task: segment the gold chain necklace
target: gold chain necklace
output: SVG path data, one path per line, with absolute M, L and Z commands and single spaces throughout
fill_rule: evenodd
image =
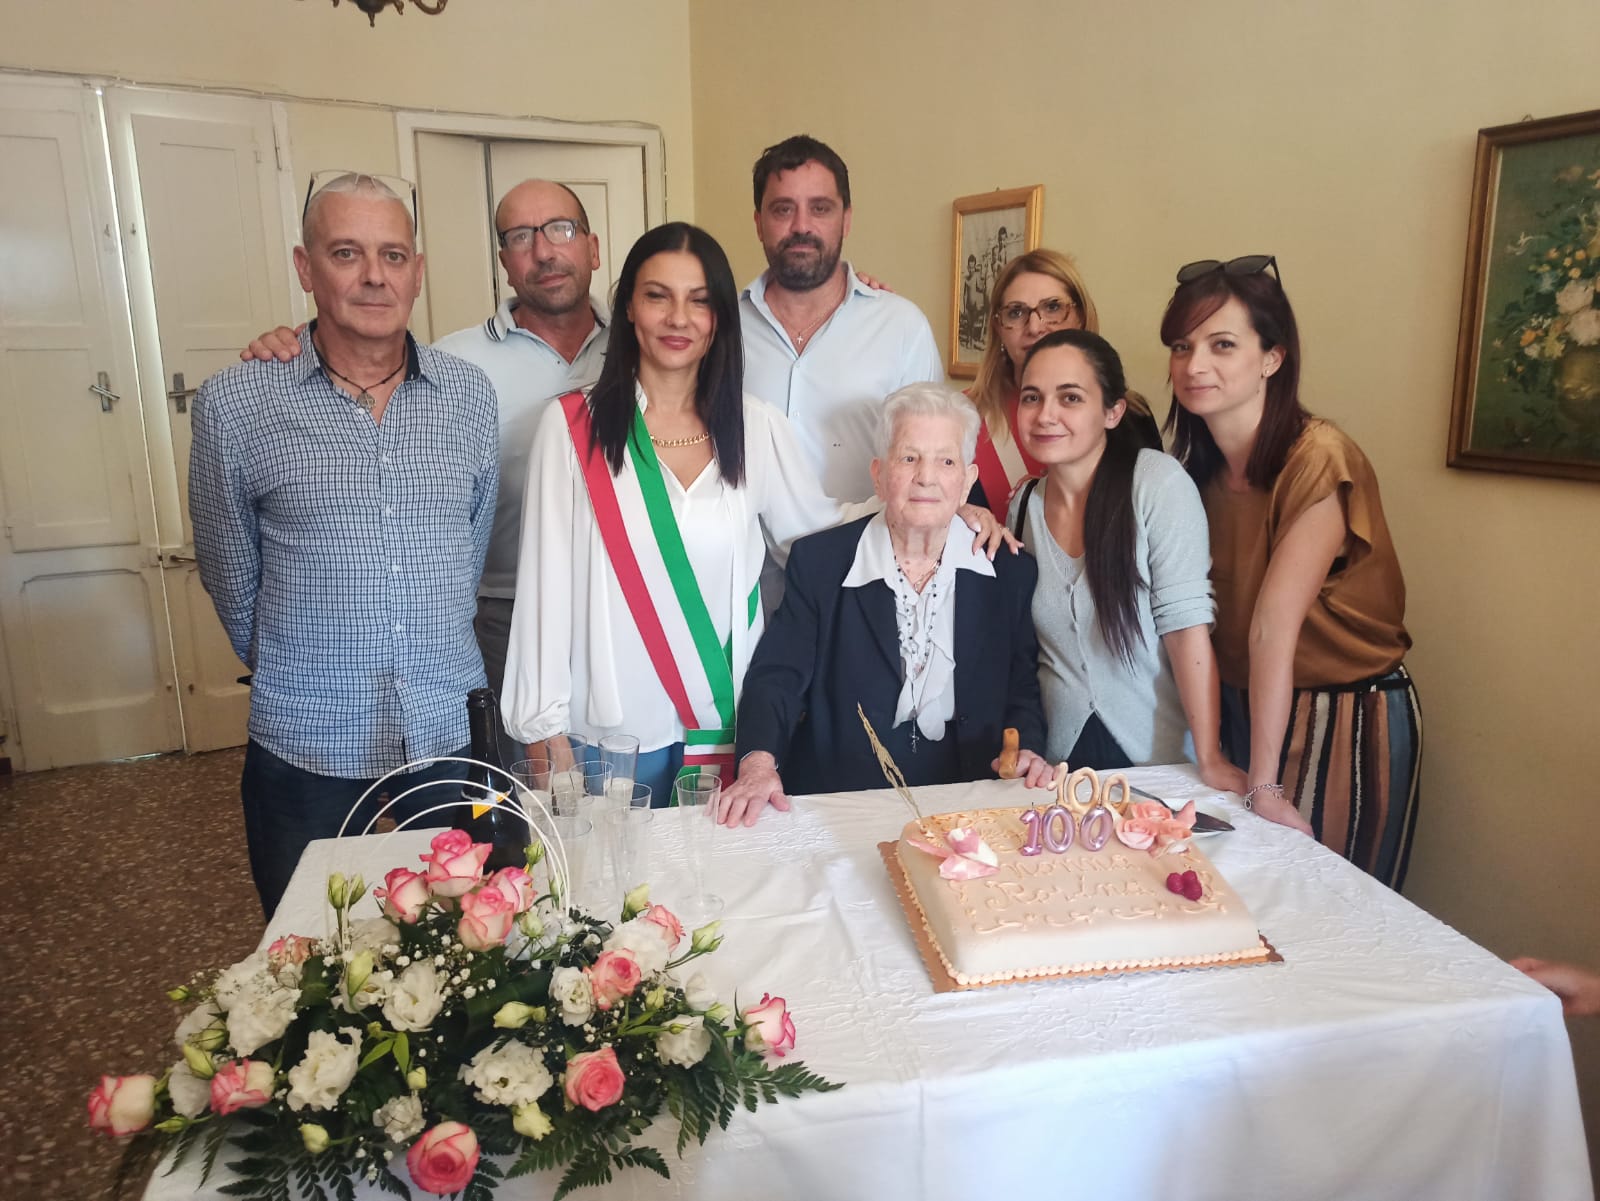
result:
M 848 292 L 849 285 L 848 278 L 845 282 L 845 288 L 838 299 L 823 312 L 818 318 L 802 331 L 790 334 L 797 350 L 803 350 L 806 342 L 837 310 L 842 304 Z
M 649 435 L 653 445 L 663 448 L 682 448 L 701 444 L 709 440 L 710 436 L 709 431 L 705 431 L 697 435 L 683 438 L 669 439 L 658 438 L 653 434 Z

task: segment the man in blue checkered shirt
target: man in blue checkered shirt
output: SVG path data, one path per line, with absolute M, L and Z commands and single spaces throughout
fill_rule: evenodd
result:
M 249 362 L 208 379 L 194 407 L 189 499 L 200 574 L 236 651 L 253 673 L 249 740 L 241 786 L 252 871 L 265 912 L 270 917 L 307 842 L 337 834 L 348 810 L 375 779 L 415 759 L 463 753 L 468 741 L 465 695 L 486 682 L 473 630 L 476 594 L 495 510 L 498 452 L 495 392 L 480 369 L 416 343 L 405 329 L 423 276 L 408 185 L 345 172 L 314 180 L 294 261 L 303 286 L 316 300 L 319 317 L 301 336 L 304 352 L 289 364 Z M 384 789 L 391 796 L 430 779 L 460 778 L 455 764 L 399 776 Z M 408 802 L 401 816 L 459 795 L 441 785 Z M 449 824 L 448 812 L 427 824 Z

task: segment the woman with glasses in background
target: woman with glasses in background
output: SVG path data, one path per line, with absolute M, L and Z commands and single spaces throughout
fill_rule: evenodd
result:
M 1264 817 L 1311 834 L 1395 889 L 1403 880 L 1415 819 L 1422 730 L 1416 691 L 1402 661 L 1412 642 L 1404 626 L 1404 583 L 1369 460 L 1346 434 L 1303 408 L 1299 398 L 1300 345 L 1296 322 L 1271 256 L 1255 255 L 1224 262 L 1208 260 L 1184 266 L 1161 325 L 1176 403 L 1167 417 L 1175 454 L 1200 488 L 1208 519 L 1218 611 L 1214 640 L 1224 687 L 1224 741 L 1234 761 L 1248 772 L 1247 802 Z
M 1149 447 L 1129 422 L 1121 358 L 1102 337 L 1080 329 L 1047 332 L 1025 357 L 1015 421 L 1021 447 L 1045 470 L 1043 479 L 1025 485 L 1013 504 L 1013 523 L 1037 556 L 1039 580 L 1031 604 L 1039 646 L 1039 677 L 1047 724 L 1046 759 L 1101 770 L 1195 759 L 1202 779 L 1213 788 L 1242 791 L 1245 777 L 1221 752 L 1218 670 L 1211 643 L 1212 601 L 1206 517 L 1195 486 L 1173 458 Z
M 1099 332 L 1097 310 L 1071 258 L 1059 252 L 1042 248 L 1015 257 L 1002 269 L 991 291 L 986 321 L 988 339 L 972 386 L 967 393 L 983 417 L 976 459 L 983 502 L 998 516 L 1005 513 L 1015 491 L 1025 479 L 1043 474 L 1043 467 L 1024 451 L 1016 435 L 1016 411 L 1022 364 L 1030 348 L 1052 329 L 1082 329 Z M 1161 450 L 1160 431 L 1144 398 L 1134 391 L 1126 394 L 1127 421 L 1143 446 Z

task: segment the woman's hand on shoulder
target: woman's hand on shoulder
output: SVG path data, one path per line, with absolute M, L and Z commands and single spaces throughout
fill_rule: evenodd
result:
M 992 562 L 1002 544 L 1008 545 L 1013 554 L 1018 553 L 1022 545 L 1005 525 L 997 520 L 987 507 L 964 503 L 957 511 L 957 515 L 976 535 L 971 549 L 975 552 L 983 551 Z
M 746 755 L 739 763 L 737 780 L 721 793 L 718 820 L 720 824 L 730 827 L 741 825 L 753 826 L 767 805 L 784 812 L 790 811 L 790 802 L 785 794 L 774 757 L 769 752 L 755 751 Z

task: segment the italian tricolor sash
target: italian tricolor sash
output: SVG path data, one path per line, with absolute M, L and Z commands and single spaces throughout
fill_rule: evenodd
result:
M 733 779 L 735 689 L 732 671 L 732 644 L 718 638 L 681 535 L 641 411 L 637 414 L 626 449 L 634 478 L 613 477 L 601 449 L 592 443 L 589 409 L 584 394 L 575 391 L 560 398 L 594 512 L 597 527 L 625 601 L 658 678 L 685 730 L 685 769 L 718 766 L 725 781 Z M 656 596 L 671 596 L 671 608 L 657 608 Z M 653 538 L 629 538 L 647 527 Z M 758 605 L 758 591 L 750 597 Z
M 1016 392 L 1011 392 L 1004 402 L 1011 437 L 998 446 L 991 436 L 986 421 L 980 424 L 975 456 L 979 480 L 990 508 L 999 521 L 1004 522 L 1016 487 L 1029 477 L 1043 474 L 1043 468 L 1022 451 L 1016 428 Z

